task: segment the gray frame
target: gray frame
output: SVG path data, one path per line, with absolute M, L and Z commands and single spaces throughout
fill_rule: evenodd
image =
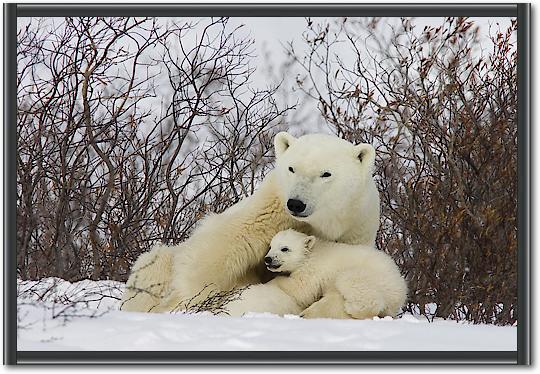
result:
M 491 364 L 496 363 L 530 365 L 530 144 L 530 4 L 390 4 L 373 5 L 327 4 L 185 4 L 181 5 L 165 4 L 146 5 L 138 4 L 91 5 L 47 4 L 25 4 L 5 3 L 3 8 L 4 28 L 4 207 L 4 364 L 75 363 L 97 364 L 162 363 L 251 364 L 255 363 L 306 364 L 343 364 L 360 363 L 407 364 L 434 363 Z M 447 352 L 443 351 L 421 352 L 260 352 L 131 352 L 17 351 L 16 294 L 16 189 L 16 132 L 16 90 L 16 31 L 17 17 L 44 16 L 170 16 L 177 14 L 183 16 L 338 16 L 346 14 L 350 16 L 509 16 L 518 18 L 518 176 L 518 321 L 518 343 L 516 352 Z

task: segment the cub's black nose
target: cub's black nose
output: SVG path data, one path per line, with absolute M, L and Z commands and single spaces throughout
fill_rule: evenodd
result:
M 287 202 L 287 206 L 290 211 L 294 213 L 300 213 L 304 211 L 306 207 L 306 203 L 305 205 L 301 200 L 293 199 L 289 199 Z
M 268 256 L 264 258 L 264 260 L 265 264 L 271 264 L 272 262 L 272 258 Z

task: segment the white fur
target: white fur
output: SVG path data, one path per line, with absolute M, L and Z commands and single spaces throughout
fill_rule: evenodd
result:
M 262 311 L 282 314 L 293 313 L 297 310 L 306 308 L 302 314 L 305 318 L 350 318 L 363 319 L 378 316 L 394 316 L 406 301 L 407 289 L 406 284 L 393 260 L 386 254 L 371 247 L 360 245 L 350 245 L 320 240 L 293 230 L 286 230 L 279 233 L 272 239 L 271 248 L 267 255 L 272 261 L 269 265 L 272 271 L 281 272 L 290 272 L 289 276 L 280 276 L 265 284 L 259 286 L 257 293 L 243 294 L 242 299 L 231 304 L 236 316 L 249 311 Z M 256 305 L 256 298 L 266 293 L 275 295 L 276 299 L 263 305 Z M 251 310 L 255 305 L 258 310 Z M 285 294 L 279 294 L 279 289 Z
M 329 135 L 316 134 L 306 135 L 297 139 L 284 132 L 277 134 L 274 141 L 276 152 L 276 171 L 280 185 L 279 191 L 281 199 L 285 204 L 288 199 L 299 199 L 307 205 L 306 210 L 311 214 L 306 217 L 294 217 L 299 220 L 310 224 L 316 237 L 344 243 L 374 245 L 377 230 L 379 226 L 380 208 L 379 195 L 372 174 L 374 166 L 375 154 L 374 148 L 368 144 L 353 145 L 345 140 Z M 326 172 L 330 173 L 330 177 L 321 177 Z
M 355 146 L 334 136 L 315 134 L 295 138 L 290 134 L 282 132 L 276 135 L 274 141 L 277 160 L 275 170 L 271 171 L 254 194 L 234 205 L 222 213 L 208 216 L 201 222 L 187 241 L 178 246 L 170 247 L 165 251 L 160 247 L 156 247 L 136 261 L 128 282 L 128 289 L 123 298 L 122 310 L 162 312 L 172 310 L 191 297 L 204 298 L 212 288 L 226 290 L 240 286 L 259 283 L 260 279 L 256 271 L 268 249 L 270 241 L 277 232 L 291 227 L 329 240 L 347 243 L 373 245 L 379 224 L 379 197 L 372 176 L 374 150 L 371 145 L 363 144 Z M 287 201 L 292 198 L 306 202 L 308 217 L 293 217 L 287 207 Z M 157 281 L 164 286 L 151 293 L 137 290 L 150 288 Z M 330 177 L 321 177 L 324 172 L 332 173 Z M 288 167 L 294 167 L 295 172 L 291 173 Z M 159 305 L 151 307 L 159 300 Z
M 174 247 L 160 246 L 156 246 L 150 251 L 142 254 L 137 260 L 131 270 L 131 274 L 126 284 L 126 289 L 122 296 L 121 309 L 127 311 L 151 312 L 160 303 L 162 298 L 169 286 L 172 275 L 172 262 Z
M 262 313 L 267 312 L 279 315 L 292 314 L 299 315 L 303 310 L 294 299 L 278 287 L 267 286 L 268 284 L 257 284 L 249 286 L 241 295 L 239 300 L 228 303 L 225 308 L 231 317 L 241 316 L 247 312 L 255 312 Z

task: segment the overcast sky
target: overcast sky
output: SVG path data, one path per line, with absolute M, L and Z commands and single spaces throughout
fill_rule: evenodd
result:
M 288 77 L 279 77 L 279 66 L 287 59 L 284 50 L 284 45 L 291 41 L 294 45 L 296 50 L 300 52 L 306 50 L 301 36 L 306 29 L 306 19 L 301 17 L 259 17 L 243 18 L 237 17 L 231 19 L 231 26 L 245 25 L 245 31 L 249 33 L 255 42 L 255 47 L 257 56 L 253 63 L 257 70 L 253 77 L 253 84 L 257 87 L 263 87 L 270 83 L 266 72 L 270 66 L 279 78 L 283 78 L 283 88 L 290 95 L 289 103 L 300 99 L 303 95 L 293 90 L 296 74 L 300 70 L 291 70 Z M 509 26 L 512 18 L 478 17 L 469 19 L 479 26 L 479 31 L 481 48 L 491 49 L 491 43 L 489 40 L 490 26 L 492 35 L 497 28 L 505 29 Z M 302 106 L 296 117 L 303 118 L 309 118 L 309 127 L 315 131 L 327 131 L 327 127 L 323 123 L 316 109 L 318 103 L 312 102 Z M 444 17 L 420 17 L 414 19 L 415 29 L 420 34 L 425 26 L 440 26 L 444 21 Z M 327 18 L 312 18 L 313 23 L 332 23 L 339 19 L 337 16 Z M 339 49 L 340 59 L 355 58 L 353 51 Z M 385 18 L 380 23 L 395 24 L 399 22 L 399 18 Z M 386 30 L 390 33 L 390 27 L 380 27 L 382 31 Z
M 292 41 L 296 45 L 301 45 L 302 39 L 302 34 L 306 28 L 306 20 L 301 17 L 254 17 L 248 18 L 234 17 L 230 19 L 232 25 L 237 25 L 244 24 L 251 34 L 254 39 L 257 53 L 257 66 L 261 67 L 270 62 L 265 60 L 264 53 L 264 49 L 271 52 L 272 63 L 281 64 L 285 59 L 285 57 L 282 45 Z M 510 25 L 510 18 L 481 17 L 469 18 L 476 23 L 480 28 L 480 34 L 484 39 L 488 38 L 490 25 L 500 24 L 501 28 L 505 28 Z M 433 26 L 440 25 L 444 19 L 443 17 L 420 17 L 413 19 L 417 30 L 422 31 L 425 25 L 429 25 Z M 333 22 L 338 17 L 330 17 L 328 18 L 311 18 L 315 22 Z M 389 18 L 389 22 L 394 21 Z
M 280 76 L 280 67 L 286 60 L 285 45 L 289 42 L 293 43 L 298 53 L 306 50 L 301 36 L 306 29 L 306 19 L 302 17 L 232 17 L 229 21 L 229 29 L 233 30 L 236 26 L 245 25 L 240 31 L 245 36 L 250 36 L 254 41 L 254 51 L 256 55 L 250 63 L 257 70 L 252 78 L 252 85 L 256 88 L 263 88 L 283 78 L 283 89 L 290 95 L 288 104 L 300 100 L 303 95 L 293 91 L 296 76 L 299 70 L 290 70 L 287 77 Z M 503 29 L 509 26 L 511 18 L 504 18 L 484 17 L 480 18 L 471 18 L 480 29 L 481 42 L 488 41 L 490 26 Z M 443 24 L 444 18 L 440 17 L 422 17 L 413 19 L 417 32 L 421 33 L 425 25 L 436 26 Z M 313 102 L 302 106 L 304 113 L 298 112 L 298 117 L 308 116 L 315 121 L 320 121 L 316 109 L 317 103 Z M 311 18 L 314 23 L 332 23 L 341 18 L 333 17 L 331 18 Z M 344 59 L 356 57 L 351 50 L 339 50 L 340 58 Z M 18 26 L 19 30 L 25 27 L 31 19 L 27 18 L 18 18 Z M 399 22 L 399 18 L 386 18 L 380 22 L 390 24 Z M 58 25 L 63 19 L 50 19 L 46 24 L 53 23 Z M 267 72 L 270 67 L 274 72 L 274 80 L 270 79 Z M 319 130 L 325 128 L 320 122 L 311 127 Z M 380 27 L 381 32 L 391 31 L 390 27 Z M 207 24 L 207 19 L 202 18 L 201 27 Z M 172 19 L 163 19 L 164 23 Z M 192 33 L 190 37 L 194 37 L 196 33 Z M 492 43 L 486 43 L 487 47 Z

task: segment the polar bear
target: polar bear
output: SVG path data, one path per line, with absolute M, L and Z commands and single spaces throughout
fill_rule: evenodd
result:
M 351 245 L 325 241 L 290 229 L 277 233 L 271 241 L 271 247 L 264 260 L 268 270 L 289 276 L 279 276 L 267 283 L 250 287 L 242 293 L 241 299 L 228 304 L 226 308 L 231 316 L 239 316 L 246 312 L 269 312 L 277 314 L 294 314 L 307 307 L 301 315 L 306 318 L 334 318 L 345 319 L 349 318 L 364 319 L 376 316 L 395 316 L 406 301 L 407 293 L 406 282 L 401 276 L 398 268 L 390 256 L 369 246 L 359 245 Z
M 380 216 L 379 195 L 372 175 L 376 150 L 369 144 L 354 145 L 335 136 L 320 134 L 309 134 L 297 138 L 286 132 L 279 132 L 274 139 L 276 166 L 265 178 L 253 195 L 242 200 L 221 213 L 211 215 L 201 221 L 188 240 L 176 246 L 168 247 L 158 246 L 137 260 L 130 275 L 121 305 L 121 310 L 163 312 L 181 308 L 186 299 L 194 302 L 205 297 L 211 289 L 227 290 L 236 287 L 261 282 L 260 270 L 271 239 L 277 232 L 291 228 L 328 240 L 352 244 L 374 245 Z

